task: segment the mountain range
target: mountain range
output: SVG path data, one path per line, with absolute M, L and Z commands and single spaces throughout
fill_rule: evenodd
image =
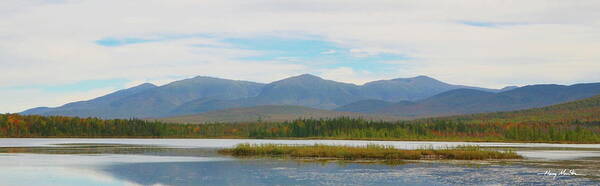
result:
M 420 117 L 443 116 L 466 114 L 515 110 L 542 107 L 572 101 L 591 97 L 600 94 L 600 83 L 589 83 L 587 84 L 578 84 L 569 86 L 548 84 L 544 85 L 532 85 L 499 92 L 489 92 L 471 89 L 456 89 L 441 93 L 425 99 L 413 102 L 409 101 L 404 101 L 393 103 L 376 100 L 365 100 L 353 103 L 340 107 L 334 110 L 349 112 L 374 113 L 406 117 Z
M 265 84 L 247 81 L 232 80 L 201 76 L 182 80 L 159 86 L 147 83 L 102 96 L 91 100 L 75 102 L 52 108 L 40 107 L 27 110 L 20 113 L 31 115 L 55 115 L 108 118 L 161 118 L 196 114 L 236 108 L 257 108 L 264 111 L 264 105 L 291 105 L 323 110 L 333 110 L 337 113 L 353 112 L 404 117 L 421 117 L 512 110 L 539 107 L 593 96 L 600 93 L 600 84 L 582 84 L 569 86 L 557 85 L 536 85 L 521 87 L 509 87 L 502 89 L 490 89 L 445 83 L 426 76 L 375 81 L 358 85 L 327 80 L 310 74 L 304 74 Z M 284 109 L 293 107 L 280 107 Z

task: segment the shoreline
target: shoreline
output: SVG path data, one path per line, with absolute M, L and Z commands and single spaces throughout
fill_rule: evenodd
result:
M 317 137 L 297 138 L 286 137 L 276 138 L 248 138 L 232 136 L 214 137 L 164 137 L 142 136 L 100 136 L 96 137 L 84 136 L 44 136 L 42 137 L 0 137 L 0 139 L 235 139 L 258 140 L 336 140 L 359 141 L 398 141 L 421 142 L 457 142 L 480 143 L 523 143 L 546 144 L 590 144 L 588 145 L 600 144 L 600 142 L 596 143 L 575 142 L 571 141 L 513 141 L 491 140 L 463 140 L 441 139 L 389 139 L 367 138 L 321 138 Z

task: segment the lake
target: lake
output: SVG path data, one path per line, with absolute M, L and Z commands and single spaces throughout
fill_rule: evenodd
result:
M 57 139 L 23 139 L 5 138 L 0 140 L 0 185 L 451 185 L 480 184 L 486 185 L 509 184 L 569 184 L 596 185 L 600 184 L 600 144 L 553 144 L 531 143 L 482 143 L 448 142 L 397 141 L 310 140 L 262 140 L 240 139 Z M 524 156 L 524 160 L 459 161 L 455 160 L 423 161 L 408 161 L 395 164 L 365 163 L 338 161 L 311 161 L 272 159 L 241 159 L 217 154 L 216 149 L 231 147 L 241 143 L 313 144 L 348 145 L 361 145 L 374 144 L 391 145 L 398 148 L 411 149 L 426 147 L 438 148 L 451 147 L 459 145 L 478 145 L 485 148 L 502 150 L 509 148 Z M 565 173 L 574 172 L 579 175 L 557 175 L 562 169 Z

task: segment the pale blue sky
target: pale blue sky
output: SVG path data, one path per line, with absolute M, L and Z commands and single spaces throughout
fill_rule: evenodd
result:
M 333 80 L 358 84 L 375 80 L 426 75 L 451 83 L 496 88 L 507 86 L 546 83 L 568 84 L 600 81 L 600 52 L 600 1 L 562 1 L 542 0 L 520 1 L 474 1 L 466 0 L 444 1 L 355 1 L 351 0 L 303 1 L 198 1 L 190 0 L 156 1 L 132 0 L 125 3 L 116 0 L 38 1 L 5 0 L 0 3 L 0 66 L 4 67 L 0 77 L 0 112 L 17 112 L 37 106 L 59 106 L 69 102 L 89 99 L 146 82 L 161 84 L 198 75 L 255 81 L 266 83 L 299 74 L 309 73 Z
M 97 80 L 85 80 L 77 82 L 71 83 L 62 84 L 54 85 L 28 85 L 18 86 L 4 87 L 0 88 L 0 90 L 8 90 L 31 89 L 35 88 L 45 92 L 52 93 L 63 93 L 76 92 L 87 91 L 102 88 L 112 87 L 117 88 L 125 88 L 129 80 L 125 79 L 99 79 Z
M 389 70 L 398 67 L 398 65 L 385 63 L 392 61 L 396 62 L 401 61 L 411 60 L 411 58 L 401 54 L 383 53 L 364 55 L 352 53 L 350 48 L 345 47 L 317 36 L 287 37 L 273 36 L 237 37 L 221 37 L 198 34 L 190 35 L 175 35 L 157 36 L 149 38 L 141 38 L 127 37 L 123 38 L 111 37 L 102 38 L 95 41 L 95 44 L 105 47 L 120 47 L 129 45 L 153 42 L 157 43 L 175 40 L 183 40 L 193 38 L 203 38 L 212 39 L 222 43 L 224 45 L 208 45 L 204 44 L 192 45 L 189 47 L 229 48 L 256 51 L 261 54 L 236 58 L 242 61 L 283 61 L 289 63 L 303 64 L 318 68 L 333 69 L 342 67 L 375 73 L 384 73 Z M 89 80 L 68 84 L 56 85 L 50 86 L 42 85 L 36 87 L 46 91 L 87 91 L 99 88 L 113 87 L 118 88 L 122 88 L 126 86 L 128 81 L 125 79 L 99 79 L 95 80 Z M 23 88 L 33 88 L 31 87 L 20 87 Z

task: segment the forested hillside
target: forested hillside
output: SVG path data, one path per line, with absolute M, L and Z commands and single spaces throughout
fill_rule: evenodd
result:
M 489 113 L 468 115 L 449 117 L 447 119 L 465 120 L 471 122 L 476 123 L 485 122 L 483 123 L 494 122 L 508 123 L 512 122 L 525 123 L 531 122 L 540 123 L 547 123 L 576 124 L 586 123 L 593 124 L 599 124 L 600 118 L 600 95 L 589 98 L 575 101 L 541 108 L 530 109 L 518 111 Z
M 472 89 L 459 89 L 447 91 L 425 99 L 413 102 L 400 102 L 382 107 L 378 102 L 365 102 L 358 104 L 354 103 L 341 107 L 335 110 L 342 111 L 356 111 L 366 113 L 375 113 L 405 117 L 422 118 L 427 117 L 446 116 L 481 113 L 507 111 L 512 111 L 524 109 L 543 107 L 591 97 L 600 94 L 600 83 L 587 83 L 567 86 L 561 85 L 532 85 L 513 89 L 496 93 L 483 91 Z
M 213 123 L 217 122 L 226 123 L 255 122 L 261 121 L 264 122 L 280 122 L 293 120 L 302 118 L 307 119 L 321 119 L 342 117 L 357 118 L 361 118 L 367 120 L 376 120 L 393 121 L 403 119 L 399 117 L 381 115 L 367 114 L 351 112 L 344 112 L 325 110 L 299 106 L 287 105 L 262 105 L 264 106 L 245 107 L 228 109 L 213 111 L 197 114 L 171 117 L 154 119 L 165 122 L 198 124 Z
M 520 111 L 413 120 L 392 122 L 380 121 L 372 121 L 346 117 L 330 119 L 301 119 L 284 122 L 256 122 L 235 124 L 219 123 L 201 125 L 171 124 L 160 122 L 133 119 L 127 120 L 104 120 L 93 118 L 86 118 L 51 116 L 24 116 L 16 114 L 0 114 L 0 137 L 159 137 L 168 138 L 172 137 L 197 138 L 308 138 L 341 139 L 400 140 L 425 140 L 529 142 L 588 143 L 600 143 L 600 95 L 591 98 L 554 106 Z

